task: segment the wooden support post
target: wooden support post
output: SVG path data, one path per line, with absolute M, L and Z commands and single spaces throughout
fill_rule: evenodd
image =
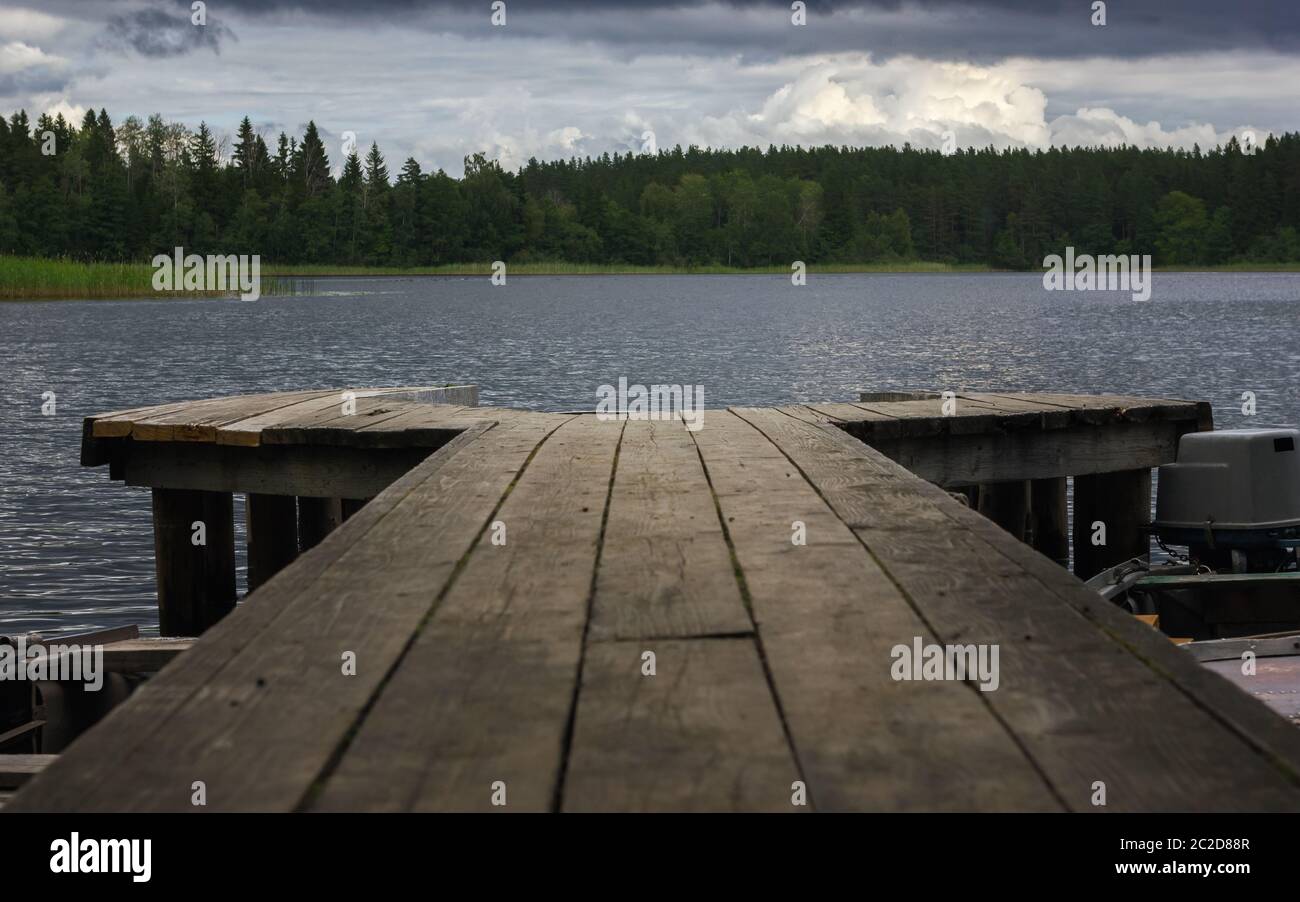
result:
M 320 542 L 343 521 L 341 500 L 337 498 L 319 498 L 302 496 L 298 498 L 298 529 L 300 550 L 305 552 Z
M 1150 545 L 1149 531 L 1143 528 L 1149 525 L 1151 497 L 1151 469 L 1139 469 L 1075 477 L 1073 531 L 1074 573 L 1085 580 L 1110 567 L 1148 552 Z
M 1030 544 L 1043 555 L 1052 559 L 1063 567 L 1069 567 L 1069 533 L 1067 503 L 1067 477 L 1031 480 L 1030 538 Z
M 298 554 L 298 529 L 296 499 L 292 496 L 248 493 L 246 497 L 247 519 L 248 589 L 250 593 L 295 560 Z
M 232 610 L 236 601 L 233 512 L 233 499 L 231 493 L 154 488 L 152 494 L 160 631 L 163 636 L 198 636 Z
M 1023 542 L 1025 537 L 1029 504 L 1029 484 L 1026 480 L 1009 482 L 984 484 L 980 486 L 978 511 Z
M 0 751 L 7 754 L 34 753 L 40 751 L 41 729 L 30 725 L 41 722 L 34 692 L 35 684 L 26 680 L 0 679 Z M 0 645 L 16 647 L 16 639 L 0 635 Z

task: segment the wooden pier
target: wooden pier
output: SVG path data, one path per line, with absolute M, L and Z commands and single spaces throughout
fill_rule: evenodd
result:
M 1090 592 L 1063 567 L 1072 530 L 1080 574 L 1126 558 L 1144 543 L 1151 467 L 1173 460 L 1179 435 L 1211 426 L 1205 404 L 1121 397 L 961 393 L 948 410 L 937 393 L 869 394 L 857 402 L 708 411 L 698 432 L 681 423 L 430 404 L 399 389 L 352 392 L 355 407 L 344 411 L 339 391 L 219 399 L 123 412 L 87 420 L 82 462 L 153 490 L 163 632 L 202 631 L 202 638 L 26 783 L 5 811 L 672 810 L 869 811 L 986 810 L 1117 811 L 1300 810 L 1300 731 L 1172 645 L 1164 636 Z M 915 643 L 998 647 L 998 687 L 984 692 L 975 680 L 895 680 L 893 650 Z M 250 594 L 235 608 L 230 493 L 248 495 Z M 1075 479 L 1075 525 L 1066 523 L 1065 479 Z M 1091 544 L 1095 521 L 1106 524 L 1107 545 Z M 206 524 L 206 545 L 191 542 L 196 522 Z

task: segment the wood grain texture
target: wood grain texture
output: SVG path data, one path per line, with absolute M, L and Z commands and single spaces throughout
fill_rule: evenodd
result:
M 7 810 L 188 810 L 192 781 L 207 783 L 209 810 L 791 810 L 792 782 L 807 782 L 810 810 L 1090 810 L 1094 782 L 1107 784 L 1108 810 L 1300 810 L 1300 735 L 1283 720 L 1084 587 L 1056 565 L 879 452 L 944 466 L 938 480 L 966 486 L 1012 465 L 1032 468 L 1004 478 L 1059 480 L 1066 465 L 1126 469 L 1169 450 L 1180 434 L 1205 424 L 1202 405 L 1160 399 L 961 391 L 957 417 L 936 416 L 938 398 L 897 392 L 858 403 L 712 412 L 698 434 L 675 422 L 603 423 L 594 417 L 366 400 L 361 429 L 329 410 L 332 397 L 221 399 L 144 415 L 159 436 L 179 428 L 191 445 L 242 421 L 262 444 L 225 451 L 296 449 L 451 439 L 263 586 L 9 800 Z M 893 648 L 914 641 L 997 646 L 998 689 L 984 693 L 970 682 L 893 680 Z M 87 425 L 88 457 L 106 460 L 126 446 L 119 419 L 96 439 L 94 417 Z M 657 675 L 642 676 L 642 652 L 655 651 Z M 491 806 L 493 782 L 506 784 L 507 806 Z M 356 676 L 341 670 L 343 652 L 356 653 Z M 959 453 L 974 456 L 964 472 L 951 463 Z M 880 451 L 855 439 L 870 432 Z M 499 520 L 506 544 L 491 541 Z
M 139 441 L 168 441 L 209 443 L 239 447 L 256 447 L 267 441 L 285 443 L 303 442 L 363 445 L 361 441 L 349 441 L 347 433 L 392 418 L 403 412 L 436 405 L 447 410 L 461 410 L 460 404 L 477 404 L 477 386 L 430 387 L 367 388 L 273 393 L 176 402 L 103 413 L 84 419 L 81 455 L 83 466 L 97 466 L 109 461 L 117 441 L 129 437 Z M 328 423 L 328 428 L 317 421 L 338 420 L 329 413 L 341 410 L 345 391 L 353 393 L 359 417 L 342 429 L 339 422 Z M 394 447 L 392 434 L 386 432 L 380 439 L 379 446 Z M 410 435 L 408 445 L 427 443 L 427 436 Z M 434 448 L 451 436 L 441 436 L 442 440 L 427 445 Z M 303 427 L 320 426 L 315 432 Z
M 357 398 L 345 409 L 336 395 L 332 406 L 296 420 L 265 426 L 260 440 L 267 445 L 318 445 L 366 447 L 370 445 L 366 433 L 374 432 L 387 423 L 417 418 L 421 424 L 430 425 L 452 417 L 465 408 L 455 405 L 430 405 L 382 397 Z M 420 444 L 422 439 L 411 433 L 402 444 L 409 445 Z
M 533 425 L 496 433 L 488 425 L 445 446 L 267 583 L 156 679 L 148 682 L 81 739 L 9 804 L 6 810 L 194 810 L 190 804 L 191 782 L 206 781 L 210 810 L 288 810 L 296 807 L 392 666 L 448 576 L 531 451 L 557 423 L 544 416 Z M 340 662 L 344 650 L 357 653 L 357 676 L 343 677 Z M 391 579 L 377 598 L 371 573 L 386 572 Z M 407 542 L 421 533 L 444 541 Z
M 759 636 L 816 810 L 1060 810 L 1045 783 L 972 688 L 955 682 L 898 682 L 890 678 L 891 650 L 919 636 L 932 643 L 933 633 L 852 532 L 779 449 L 753 426 L 734 415 L 729 422 L 715 418 L 696 436 L 751 597 Z M 804 523 L 807 545 L 793 545 L 791 523 Z M 779 413 L 766 417 L 768 428 L 781 429 Z
M 1108 426 L 1074 424 L 1068 428 L 1018 434 L 996 431 L 987 433 L 884 440 L 862 435 L 850 428 L 851 433 L 921 478 L 945 486 L 1024 479 L 1040 479 L 1111 472 L 1138 467 L 1153 467 L 1174 461 L 1180 436 L 1196 426 L 1193 421 L 1151 421 L 1141 422 L 1118 421 Z
M 751 638 L 594 643 L 588 648 L 563 799 L 564 811 L 801 811 L 792 802 L 793 783 L 800 778 Z M 654 651 L 656 672 L 652 677 L 642 673 L 642 650 Z
M 1239 697 L 1238 723 L 1251 722 L 1250 731 L 1224 730 L 1218 706 L 1227 702 L 1218 688 L 1213 706 L 1188 696 L 1186 680 L 1205 685 L 1167 641 L 1154 647 L 1130 616 L 1105 603 L 1054 564 L 932 486 L 918 481 L 914 488 L 952 523 L 948 530 L 895 531 L 859 529 L 859 536 L 931 623 L 940 624 L 945 641 L 1000 644 L 1001 685 L 988 699 L 1071 808 L 1090 811 L 1089 788 L 1097 779 L 1108 784 L 1108 810 L 1300 810 L 1294 762 L 1300 761 L 1300 735 L 1283 739 L 1272 720 L 1288 726 L 1258 704 Z M 814 483 L 820 479 L 822 444 L 811 435 L 788 436 L 782 446 L 801 456 Z M 863 456 L 863 469 L 874 473 L 885 460 L 833 427 L 821 428 L 829 440 Z M 1260 737 L 1287 744 L 1286 758 L 1260 753 Z M 1172 685 L 1167 676 L 1176 670 L 1181 677 Z M 849 466 L 841 460 L 836 474 Z
M 114 475 L 128 485 L 274 495 L 358 498 L 373 497 L 426 458 L 431 451 L 456 435 L 449 429 L 439 441 L 425 447 L 350 447 L 339 444 L 279 445 L 266 443 L 258 447 L 236 447 L 205 443 L 155 442 L 130 443 L 128 451 L 123 453 Z
M 836 405 L 787 405 L 776 409 L 789 416 L 814 424 L 827 421 L 838 422 L 839 418 L 828 411 Z
M 602 521 L 622 424 L 579 416 L 565 423 L 539 449 L 492 519 L 500 528 L 489 527 L 370 711 L 355 738 L 309 807 L 320 810 L 503 810 L 491 806 L 492 783 L 505 782 L 508 811 L 548 810 L 552 805 L 563 760 L 565 736 L 574 697 Z
M 176 441 L 215 442 L 218 430 L 224 425 L 267 413 L 305 401 L 334 394 L 333 392 L 315 391 L 311 392 L 281 392 L 213 399 L 193 402 L 181 408 L 133 419 L 129 435 L 135 441 Z
M 633 421 L 626 422 L 613 487 L 601 566 L 597 576 L 592 614 L 591 635 L 594 640 L 738 634 L 753 630 L 744 607 L 706 476 L 690 433 L 681 421 Z
M 262 444 L 265 436 L 274 435 L 278 437 L 319 426 L 334 424 L 353 429 L 396 415 L 415 403 L 373 394 L 366 394 L 350 391 L 352 396 L 350 405 L 345 397 L 350 393 L 341 391 L 312 399 L 267 413 L 223 425 L 216 433 L 215 442 L 222 445 L 253 446 Z

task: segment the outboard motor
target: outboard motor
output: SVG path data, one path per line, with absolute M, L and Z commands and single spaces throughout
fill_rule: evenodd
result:
M 1291 569 L 1297 564 L 1296 550 L 1300 539 L 1300 430 L 1278 429 L 1239 429 L 1191 433 L 1181 436 L 1176 462 L 1159 468 L 1157 510 L 1153 530 L 1161 544 L 1187 547 L 1191 560 L 1216 572 L 1265 573 Z

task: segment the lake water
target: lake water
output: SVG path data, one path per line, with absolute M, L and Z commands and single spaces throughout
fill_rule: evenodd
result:
M 476 382 L 483 404 L 557 410 L 594 408 L 597 386 L 629 382 L 702 384 L 707 407 L 855 399 L 861 389 L 912 388 L 1116 392 L 1209 400 L 1219 427 L 1300 424 L 1300 274 L 1155 274 L 1152 301 L 1135 304 L 1127 293 L 1046 292 L 1034 274 L 813 276 L 798 288 L 781 276 L 514 277 L 497 288 L 485 278 L 319 279 L 291 298 L 0 303 L 0 634 L 76 631 L 135 623 L 156 630 L 149 491 L 109 482 L 107 468 L 80 468 L 78 461 L 82 417 L 98 412 L 192 398 L 273 390 Z M 1242 392 L 1256 392 L 1258 415 L 1241 415 Z M 56 392 L 56 415 L 41 415 L 42 395 Z

